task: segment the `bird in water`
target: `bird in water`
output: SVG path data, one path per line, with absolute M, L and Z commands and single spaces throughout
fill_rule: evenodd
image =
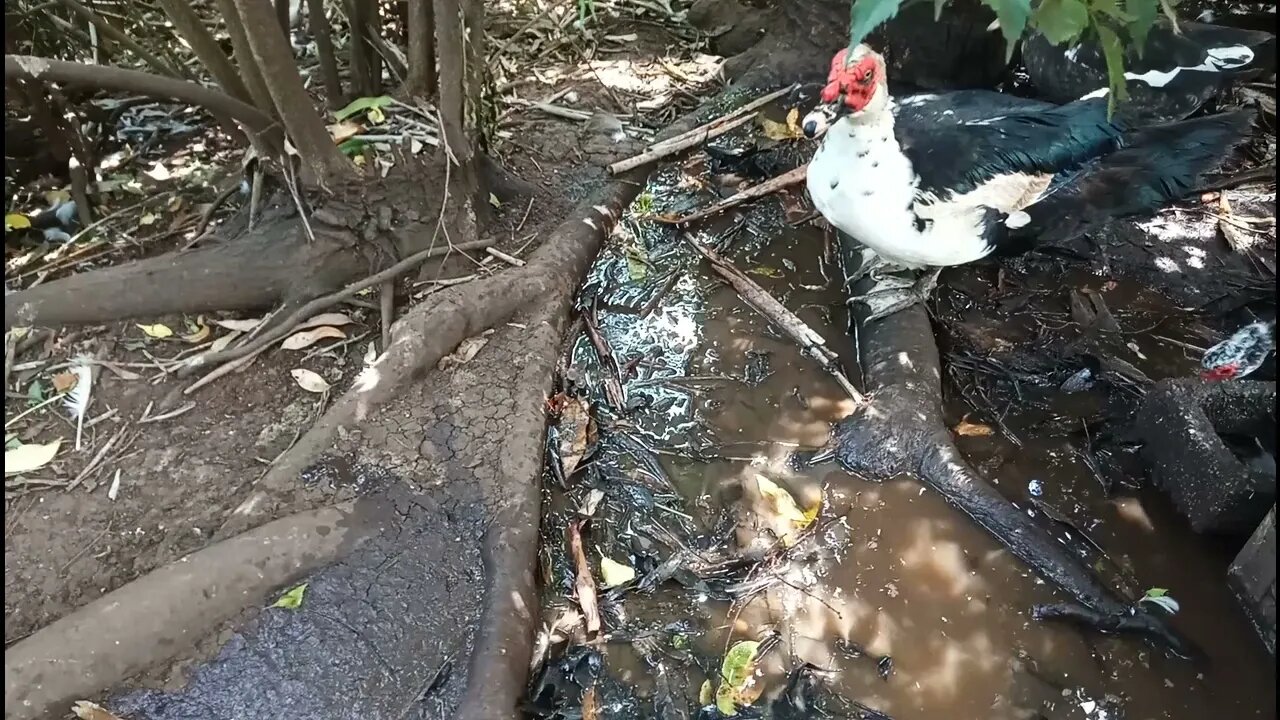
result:
M 1248 131 L 1252 117 L 1246 112 L 1227 113 L 1131 130 L 1108 116 L 1106 88 L 1062 106 L 985 91 L 966 91 L 908 96 L 897 102 L 889 95 L 883 57 L 864 44 L 835 54 L 819 105 L 800 123 L 807 137 L 826 136 L 807 168 L 807 187 L 816 208 L 832 226 L 865 246 L 864 262 L 851 281 L 868 275 L 877 282 L 869 292 L 851 299 L 867 305 L 870 319 L 879 319 L 919 302 L 934 288 L 940 268 L 974 262 L 990 255 L 1024 251 L 1037 244 L 1069 240 L 1107 218 L 1146 213 L 1191 193 Z M 916 282 L 893 276 L 890 271 L 933 269 Z
M 1186 118 L 1233 84 L 1275 71 L 1275 36 L 1268 32 L 1194 22 L 1180 22 L 1176 28 L 1163 20 L 1152 26 L 1142 47 L 1129 47 L 1124 61 L 1126 85 L 1129 97 L 1119 103 L 1117 114 L 1124 119 L 1142 122 L 1160 122 Z M 1095 37 L 1064 48 L 1052 43 L 1040 33 L 1032 33 L 1022 45 L 1022 61 L 1038 97 L 1057 103 L 1069 102 L 1107 83 L 1107 67 L 1102 49 Z
M 1247 376 L 1261 367 L 1267 358 L 1275 349 L 1275 319 L 1253 322 L 1241 328 L 1225 340 L 1208 349 L 1202 359 L 1202 378 L 1209 381 L 1220 381 L 1237 379 Z

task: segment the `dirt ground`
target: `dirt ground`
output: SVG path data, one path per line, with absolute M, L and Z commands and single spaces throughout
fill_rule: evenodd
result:
M 180 394 L 191 378 L 160 377 L 152 358 L 168 359 L 199 346 L 180 340 L 197 318 L 169 317 L 58 331 L 17 357 L 13 386 L 24 390 L 6 397 L 6 423 L 31 404 L 26 392 L 34 381 L 48 387 L 59 366 L 84 353 L 113 364 L 97 368 L 82 450 L 72 451 L 75 429 L 55 406 L 33 412 L 5 430 L 24 442 L 48 442 L 61 435 L 65 445 L 55 461 L 30 477 L 6 480 L 5 563 L 5 632 L 6 646 L 143 574 L 205 546 L 249 494 L 270 465 L 355 377 L 371 344 L 379 344 L 378 296 L 373 292 L 337 309 L 350 317 L 345 340 L 323 342 L 301 351 L 272 350 L 247 367 L 189 395 Z M 497 249 L 520 258 L 535 250 L 544 234 L 604 179 L 603 159 L 630 153 L 610 138 L 611 124 L 595 128 L 513 104 L 495 155 L 506 168 L 534 189 L 534 194 L 498 208 L 490 233 Z M 669 31 L 658 25 L 640 31 L 642 40 L 606 44 L 598 56 L 616 90 L 606 90 L 581 63 L 556 53 L 515 69 L 519 96 L 560 96 L 560 104 L 573 108 L 601 108 L 600 117 L 612 117 L 623 97 L 639 97 L 656 74 L 668 78 L 667 86 L 697 88 L 689 79 L 709 62 L 676 44 Z M 431 281 L 502 267 L 495 259 L 473 254 L 472 260 L 455 257 L 399 284 L 398 311 L 430 295 Z M 128 244 L 105 261 L 120 261 L 161 254 L 180 247 L 186 240 L 176 233 L 162 241 Z M 171 140 L 160 151 L 170 159 L 213 150 L 205 132 Z M 300 367 L 316 372 L 333 386 L 324 396 L 302 391 L 289 372 Z M 697 97 L 681 89 L 652 121 L 657 128 L 666 116 L 692 106 Z M 196 193 L 187 203 L 207 201 L 210 190 L 171 183 L 165 191 Z M 150 338 L 138 325 L 162 324 L 175 330 L 174 338 Z M 243 226 L 245 218 L 232 207 L 225 211 L 227 227 Z M 172 418 L 140 423 L 146 414 L 160 416 L 189 407 Z M 683 52 L 685 57 L 659 63 L 655 58 Z M 675 65 L 687 69 L 685 80 L 674 80 Z M 226 331 L 203 318 L 215 338 Z M 104 260 L 71 267 L 85 272 Z M 542 84 L 534 76 L 555 78 Z M 118 476 L 114 498 L 108 494 Z

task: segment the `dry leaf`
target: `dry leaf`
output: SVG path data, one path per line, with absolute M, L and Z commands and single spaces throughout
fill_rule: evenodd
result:
M 792 494 L 763 475 L 756 475 L 757 490 L 766 501 L 773 516 L 781 519 L 792 528 L 794 532 L 782 532 L 779 538 L 784 547 L 790 547 L 797 541 L 796 533 L 812 524 L 821 508 L 821 500 L 807 511 L 801 509 Z
M 138 324 L 137 327 L 150 337 L 155 338 L 166 338 L 171 337 L 174 333 L 169 327 L 163 324 L 156 324 L 148 325 Z
M 954 433 L 959 436 L 970 437 L 986 437 L 993 435 L 993 431 L 989 426 L 982 424 L 969 422 L 966 417 L 960 421 L 953 429 Z
M 340 144 L 361 132 L 364 128 L 358 123 L 347 120 L 343 121 L 327 126 L 329 132 L 335 143 Z
M 78 380 L 78 374 L 71 372 L 63 372 L 54 375 L 51 379 L 53 387 L 56 393 L 65 393 L 74 388 Z
M 158 219 L 156 215 L 152 213 L 146 213 L 138 218 L 138 225 L 147 226 L 154 224 Z
M 768 138 L 772 140 L 779 141 L 796 139 L 804 136 L 798 127 L 792 128 L 790 122 L 792 118 L 788 117 L 788 122 L 779 123 L 768 118 L 763 115 L 759 115 L 757 119 L 762 129 L 762 133 Z
M 579 606 L 582 610 L 588 633 L 593 636 L 599 632 L 601 625 L 594 579 L 584 551 L 581 535 L 582 522 L 570 522 L 567 532 L 571 555 L 574 561 L 576 572 L 575 589 Z
M 211 345 L 208 352 L 213 353 L 220 352 L 228 347 L 232 341 L 244 334 L 239 331 L 233 331 L 225 335 L 216 339 Z
M 300 387 L 309 392 L 318 393 L 323 393 L 329 390 L 330 386 L 321 376 L 314 372 L 303 368 L 298 368 L 290 371 L 290 373 Z
M 571 476 L 591 443 L 594 433 L 589 408 L 585 402 L 577 398 L 565 397 L 560 409 L 559 436 L 560 445 L 559 452 L 566 477 Z
M 72 712 L 81 720 L 121 720 L 121 718 L 97 704 L 86 700 L 79 700 L 72 707 Z
M 198 344 L 204 342 L 211 336 L 212 332 L 208 325 L 204 323 L 203 316 L 198 316 L 195 323 L 196 327 L 195 331 L 182 337 L 183 340 L 191 344 Z
M 470 362 L 476 355 L 488 342 L 488 338 L 484 336 L 475 336 L 463 340 L 453 353 L 441 359 L 438 364 L 438 368 L 442 370 L 454 365 L 461 365 Z
M 258 318 L 254 319 L 237 319 L 213 320 L 212 323 L 223 328 L 239 332 L 247 332 L 251 331 L 263 322 L 264 318 Z
M 36 470 L 48 464 L 56 455 L 61 443 L 61 439 L 45 444 L 21 444 L 14 448 L 5 450 L 4 469 L 5 476 L 15 475 Z
M 323 339 L 345 339 L 346 335 L 343 331 L 335 327 L 323 326 L 317 328 L 296 333 L 285 339 L 281 344 L 282 349 L 289 350 L 300 350 L 308 347 Z
M 354 322 L 350 317 L 342 313 L 324 313 L 313 317 L 299 324 L 297 329 L 305 329 L 320 326 L 341 326 L 351 324 Z

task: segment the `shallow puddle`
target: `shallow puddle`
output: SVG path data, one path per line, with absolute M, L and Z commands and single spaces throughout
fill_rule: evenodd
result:
M 669 578 L 653 589 L 600 590 L 604 633 L 601 699 L 591 701 L 599 718 L 716 717 L 698 698 L 705 680 L 716 686 L 721 657 L 733 642 L 770 636 L 777 645 L 759 665 L 762 696 L 742 715 L 808 717 L 769 709 L 797 665 L 812 663 L 827 692 L 899 719 L 948 719 L 1275 717 L 1274 666 L 1228 592 L 1225 574 L 1231 550 L 1194 535 L 1155 492 L 1119 489 L 1109 498 L 1073 443 L 1045 417 L 1091 413 L 1099 399 L 1032 388 L 1038 396 L 1008 407 L 999 426 L 958 438 L 958 445 L 1006 497 L 1031 513 L 1064 515 L 1078 530 L 1046 520 L 1054 534 L 1081 548 L 1081 529 L 1108 555 L 1082 548 L 1084 562 L 1137 587 L 1166 587 L 1182 606 L 1172 623 L 1206 650 L 1211 662 L 1202 667 L 1170 658 L 1134 639 L 1115 639 L 1035 622 L 1030 606 L 1061 598 L 971 521 L 912 479 L 873 484 L 827 464 L 795 471 L 786 462 L 792 452 L 824 445 L 830 424 L 850 412 L 851 401 L 822 369 L 721 282 L 673 227 L 634 215 L 680 211 L 709 201 L 708 191 L 678 168 L 658 173 L 593 269 L 579 301 L 621 370 L 602 365 L 588 331 L 575 340 L 566 376 L 593 410 L 597 443 L 564 487 L 550 480 L 544 520 L 544 620 L 549 626 L 573 608 L 574 562 L 564 549 L 566 528 L 580 515 L 592 515 L 582 531 L 586 559 L 600 584 L 602 556 L 646 576 Z M 702 226 L 691 239 L 712 244 L 819 332 L 851 369 L 856 368 L 838 276 L 821 232 L 786 225 L 781 202 L 771 198 Z M 765 572 L 728 571 L 723 582 L 679 570 L 662 576 L 660 564 L 682 551 L 711 566 L 731 545 L 755 558 L 777 550 L 787 529 L 759 476 L 786 489 L 799 509 L 823 505 L 811 528 L 816 542 Z M 1135 351 L 1162 358 L 1142 367 L 1153 377 L 1192 370 L 1195 361 L 1155 349 L 1144 335 Z M 953 425 L 970 411 L 951 387 L 947 413 Z M 609 383 L 619 376 L 626 414 L 611 411 Z M 1140 312 L 1150 297 L 1120 305 L 1125 288 L 1112 288 L 1115 307 Z M 571 632 L 556 628 L 549 653 L 554 662 Z M 747 583 L 771 577 L 754 592 L 743 591 Z

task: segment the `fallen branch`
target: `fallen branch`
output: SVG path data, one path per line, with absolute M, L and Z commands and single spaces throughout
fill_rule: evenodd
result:
M 806 164 L 723 199 L 708 207 L 678 218 L 665 218 L 659 215 L 652 217 L 657 221 L 670 224 L 684 225 L 722 212 L 750 200 L 773 193 L 795 184 L 803 182 L 807 176 L 807 164 Z
M 789 93 L 795 86 L 788 86 L 770 93 L 702 126 L 651 145 L 646 151 L 635 156 L 614 163 L 607 168 L 611 174 L 617 175 L 702 144 L 708 140 L 717 137 L 745 124 L 753 118 L 749 113 Z
M 299 323 L 323 310 L 338 304 L 367 288 L 380 284 L 413 268 L 428 258 L 456 250 L 461 251 L 485 248 L 492 244 L 493 240 L 478 240 L 469 242 L 430 248 L 411 255 L 388 268 L 350 285 L 339 291 L 310 301 L 292 313 L 270 330 L 264 332 L 251 342 L 221 351 L 198 355 L 188 360 L 184 368 L 178 372 L 180 376 L 189 376 L 197 369 L 208 365 L 224 363 L 245 357 L 284 337 Z
M 838 356 L 827 347 L 823 338 L 775 298 L 713 250 L 702 246 L 686 234 L 685 239 L 694 249 L 708 259 L 713 269 L 731 285 L 744 300 L 793 339 L 807 355 L 813 358 L 827 371 L 858 406 L 867 404 L 867 398 L 855 388 L 840 368 Z

